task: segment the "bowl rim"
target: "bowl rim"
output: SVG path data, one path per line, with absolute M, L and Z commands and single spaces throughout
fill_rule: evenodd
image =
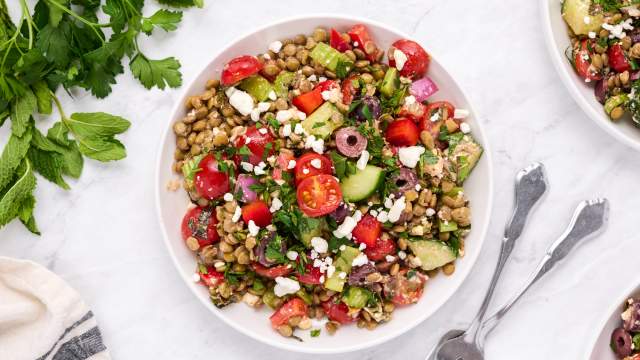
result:
M 593 353 L 596 349 L 595 347 L 606 325 L 615 314 L 621 306 L 631 295 L 640 291 L 640 276 L 635 281 L 631 282 L 631 285 L 627 287 L 616 296 L 615 301 L 610 304 L 607 308 L 607 312 L 602 315 L 594 325 L 592 328 L 595 329 L 589 338 L 589 342 L 586 343 L 591 345 L 587 346 L 582 358 L 586 360 L 592 360 Z
M 156 214 L 165 246 L 175 268 L 185 285 L 207 310 L 214 313 L 217 318 L 240 333 L 260 342 L 279 349 L 300 353 L 315 354 L 341 354 L 369 348 L 382 344 L 408 332 L 432 316 L 459 291 L 471 272 L 481 254 L 491 221 L 490 215 L 493 210 L 494 186 L 493 165 L 492 154 L 488 138 L 483 128 L 480 117 L 473 107 L 467 94 L 447 69 L 439 61 L 438 64 L 451 79 L 453 84 L 467 102 L 468 109 L 476 120 L 477 126 L 473 129 L 483 141 L 483 155 L 487 163 L 487 184 L 488 200 L 486 207 L 488 214 L 482 223 L 473 228 L 478 234 L 480 241 L 478 250 L 473 258 L 466 258 L 470 262 L 466 272 L 453 292 L 451 296 L 440 300 L 430 313 L 426 314 L 396 333 L 384 334 L 356 344 L 334 348 L 305 348 L 300 346 L 272 342 L 267 339 L 247 330 L 243 327 L 211 310 L 206 300 L 196 292 L 195 288 L 189 285 L 189 280 L 182 273 L 181 267 L 177 257 L 173 252 L 162 214 L 161 203 L 161 198 L 165 188 L 160 182 L 162 172 L 167 171 L 163 167 L 163 145 L 171 132 L 171 124 L 175 115 L 182 106 L 181 101 L 176 101 L 169 114 L 157 146 L 156 169 L 154 176 Z M 283 17 L 242 33 L 221 47 L 219 51 L 215 52 L 190 81 L 182 86 L 177 99 L 181 99 L 189 94 L 189 89 L 206 68 L 217 58 L 222 55 L 242 40 L 254 34 L 285 23 L 301 20 L 316 20 L 329 18 L 373 25 L 408 39 L 413 38 L 404 32 L 383 23 L 363 17 L 322 12 L 324 13 L 306 13 L 293 16 Z M 440 58 L 429 50 L 432 60 Z
M 553 0 L 539 0 L 539 9 L 542 20 L 542 25 L 546 47 L 553 65 L 561 80 L 573 99 L 587 116 L 602 129 L 611 136 L 637 151 L 640 151 L 640 141 L 634 140 L 624 132 L 620 128 L 619 124 L 615 124 L 604 117 L 603 113 L 595 110 L 587 101 L 585 97 L 581 95 L 574 79 L 575 74 L 570 74 L 565 66 L 565 59 L 564 55 L 559 54 L 555 46 L 555 42 L 553 36 L 554 32 L 551 21 L 550 14 L 550 6 Z

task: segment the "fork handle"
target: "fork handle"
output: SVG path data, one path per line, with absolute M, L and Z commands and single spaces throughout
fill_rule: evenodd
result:
M 477 343 L 482 349 L 486 335 L 494 329 L 497 324 L 520 298 L 524 295 L 525 292 L 569 254 L 573 248 L 585 239 L 592 237 L 601 232 L 607 223 L 609 206 L 607 199 L 599 199 L 591 201 L 584 201 L 579 204 L 576 209 L 569 225 L 563 234 L 552 244 L 539 264 L 533 275 L 521 290 L 504 305 L 493 315 L 482 323 L 478 332 Z

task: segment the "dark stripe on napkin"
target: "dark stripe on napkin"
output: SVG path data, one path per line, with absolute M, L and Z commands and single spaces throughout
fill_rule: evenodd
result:
M 87 320 L 93 317 L 93 312 L 89 311 L 80 319 L 67 328 L 54 344 L 52 346 L 50 350 L 41 357 L 36 360 L 43 360 L 47 358 L 53 350 L 64 337 L 70 332 L 78 326 Z
M 97 326 L 82 334 L 71 339 L 67 343 L 62 344 L 51 360 L 84 360 L 96 354 L 106 350 L 106 348 L 103 343 L 100 331 Z

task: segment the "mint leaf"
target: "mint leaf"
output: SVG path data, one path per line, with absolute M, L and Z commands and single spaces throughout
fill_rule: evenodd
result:
M 14 134 L 11 135 L 0 157 L 0 189 L 3 189 L 11 180 L 14 175 L 14 172 L 26 155 L 29 148 L 32 135 L 31 131 L 29 131 L 24 133 L 22 137 L 19 137 Z
M 32 87 L 36 98 L 37 104 L 37 108 L 39 113 L 48 115 L 52 113 L 52 102 L 53 98 L 50 90 L 45 81 L 39 81 L 34 83 Z
M 182 12 L 178 11 L 172 11 L 161 9 L 148 18 L 144 18 L 142 24 L 142 31 L 146 34 L 151 36 L 154 26 L 159 27 L 168 32 L 172 31 L 177 29 L 177 24 L 181 21 L 182 17 Z
M 35 112 L 37 107 L 37 99 L 31 90 L 27 89 L 21 97 L 17 99 L 12 107 L 11 115 L 12 125 L 12 133 L 18 136 L 22 136 L 27 130 L 29 126 L 29 120 L 33 112 Z
M 179 71 L 180 65 L 179 61 L 172 57 L 167 58 L 160 60 L 153 60 L 147 59 L 143 54 L 137 54 L 130 63 L 130 67 L 134 77 L 138 79 L 142 83 L 145 88 L 149 89 L 155 86 L 160 89 L 164 89 L 166 85 L 173 88 L 180 86 L 182 82 L 181 75 Z
M 79 144 L 79 151 L 86 156 L 102 162 L 118 160 L 122 159 L 126 157 L 126 151 L 122 143 L 113 138 L 102 137 L 96 137 L 92 138 L 88 138 L 78 139 Z
M 62 136 L 66 142 L 59 143 L 42 135 L 38 130 L 34 128 L 32 143 L 33 147 L 43 151 L 56 153 L 63 174 L 78 178 L 82 172 L 83 164 L 83 159 L 75 141 L 66 140 L 66 133 Z M 36 163 L 34 161 L 34 167 L 40 172 Z M 57 123 L 52 129 L 56 128 Z
M 106 113 L 102 112 L 96 112 L 92 113 L 75 113 L 71 115 L 69 119 L 65 119 L 64 122 L 73 134 L 80 137 L 105 136 L 111 136 L 125 132 L 130 127 L 130 122 L 124 118 Z
M 31 195 L 36 185 L 36 181 L 31 163 L 26 158 L 18 168 L 16 179 L 7 189 L 0 192 L 0 226 L 4 226 L 13 219 L 20 213 L 20 207 L 22 203 L 27 197 Z
M 40 233 L 35 220 L 33 216 L 33 211 L 36 203 L 35 197 L 30 193 L 23 201 L 19 209 L 18 213 L 18 217 L 25 227 L 31 232 L 37 235 L 40 235 Z
M 28 157 L 33 165 L 34 169 L 46 179 L 56 184 L 66 190 L 68 191 L 69 187 L 62 177 L 63 160 L 60 154 L 53 152 L 41 150 L 35 147 L 31 147 L 28 152 Z

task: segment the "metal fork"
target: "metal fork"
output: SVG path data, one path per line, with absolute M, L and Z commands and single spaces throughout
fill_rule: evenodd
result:
M 570 253 L 571 250 L 583 240 L 596 235 L 603 230 L 608 220 L 609 204 L 605 198 L 581 202 L 576 209 L 568 227 L 550 247 L 531 278 L 517 294 L 485 322 L 455 337 L 440 343 L 430 358 L 437 360 L 484 360 L 484 340 L 487 335 L 527 290 Z

